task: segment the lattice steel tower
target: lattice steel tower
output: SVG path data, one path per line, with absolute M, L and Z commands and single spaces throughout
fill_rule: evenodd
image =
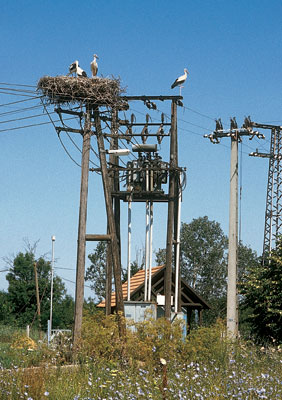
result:
M 270 153 L 261 153 L 257 151 L 250 154 L 250 155 L 264 158 L 269 158 L 269 165 L 267 187 L 265 221 L 263 249 L 263 264 L 264 264 L 268 254 L 270 254 L 271 250 L 276 247 L 277 239 L 282 233 L 282 157 L 282 133 L 281 135 L 282 126 L 262 124 L 252 122 L 252 126 L 258 128 L 271 130 Z

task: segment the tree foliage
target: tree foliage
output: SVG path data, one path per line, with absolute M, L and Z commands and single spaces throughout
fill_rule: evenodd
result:
M 90 282 L 90 287 L 94 292 L 100 302 L 105 296 L 106 275 L 107 255 L 107 243 L 102 241 L 97 244 L 96 248 L 93 253 L 89 254 L 88 257 L 92 264 L 87 268 L 85 280 Z M 142 263 L 140 267 L 137 261 L 133 261 L 131 264 L 131 276 L 143 267 Z M 122 269 L 122 283 L 127 282 L 128 273 L 127 269 L 125 270 Z
M 227 259 L 228 239 L 218 222 L 209 220 L 207 216 L 196 218 L 190 223 L 182 223 L 181 228 L 181 238 L 180 259 L 181 275 L 184 280 L 202 296 L 208 301 L 212 308 L 210 311 L 204 313 L 204 322 L 209 323 L 213 322 L 219 317 L 225 317 L 226 313 L 227 268 Z M 240 243 L 238 249 L 238 275 L 240 280 L 245 270 L 247 265 L 252 265 L 257 259 L 257 255 L 248 247 Z M 159 249 L 156 255 L 156 261 L 158 265 L 165 264 L 166 249 Z
M 10 270 L 6 277 L 9 284 L 7 293 L 4 297 L 0 298 L 1 305 L 9 309 L 9 316 L 20 326 L 24 326 L 28 324 L 37 323 L 37 309 L 34 264 L 36 263 L 40 301 L 41 317 L 41 325 L 44 330 L 47 326 L 47 322 L 50 315 L 50 306 L 51 284 L 50 276 L 51 268 L 51 264 L 42 257 L 36 260 L 34 252 L 29 249 L 25 252 L 19 252 L 10 263 Z M 73 301 L 72 297 L 66 294 L 66 290 L 61 278 L 55 276 L 53 282 L 53 313 L 52 324 L 53 328 L 60 328 L 68 326 L 72 323 L 73 317 Z M 2 316 L 3 320 L 7 322 L 7 318 Z
M 242 304 L 247 313 L 246 319 L 250 324 L 251 332 L 258 341 L 265 342 L 277 341 L 281 344 L 282 340 L 282 278 L 282 240 L 280 239 L 275 250 L 272 251 L 269 264 L 263 265 L 259 263 L 253 265 L 248 269 L 243 277 L 241 287 L 241 293 L 243 297 Z
M 86 273 L 85 280 L 90 282 L 90 287 L 94 292 L 100 302 L 105 297 L 106 277 L 107 253 L 107 243 L 102 241 L 97 243 L 96 248 L 93 253 L 89 254 L 88 257 L 92 264 L 87 268 Z

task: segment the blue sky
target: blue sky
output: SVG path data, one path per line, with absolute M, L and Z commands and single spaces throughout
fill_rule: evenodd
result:
M 40 77 L 46 75 L 55 76 L 67 73 L 69 64 L 78 58 L 81 66 L 90 74 L 90 63 L 93 52 L 99 55 L 99 74 L 119 76 L 129 95 L 143 95 L 178 94 L 178 88 L 171 92 L 170 85 L 186 66 L 190 74 L 183 91 L 185 109 L 178 108 L 179 165 L 187 167 L 187 187 L 184 193 L 182 211 L 182 221 L 187 222 L 204 215 L 219 222 L 226 234 L 228 230 L 230 140 L 225 138 L 219 145 L 213 145 L 202 136 L 215 128 L 214 118 L 221 117 L 227 129 L 230 116 L 236 116 L 239 127 L 247 114 L 255 121 L 281 124 L 282 68 L 282 4 L 279 0 L 265 1 L 121 1 L 5 1 L 1 0 L 1 66 L 1 88 L 8 84 L 36 85 Z M 45 115 L 31 119 L 8 122 L 4 121 L 43 113 L 41 109 L 4 114 L 26 107 L 39 105 L 38 99 L 5 106 L 7 103 L 28 98 L 16 93 L 12 97 L 0 88 L 0 132 L 2 181 L 0 257 L 9 257 L 24 249 L 23 238 L 27 238 L 31 244 L 40 238 L 36 255 L 46 254 L 51 258 L 51 236 L 56 235 L 55 251 L 57 274 L 71 281 L 75 281 L 76 250 L 80 180 L 80 169 L 69 159 L 59 142 L 52 124 L 16 130 L 5 130 L 30 124 L 49 121 Z M 258 148 L 262 151 L 269 151 L 269 132 L 265 131 L 267 139 L 263 142 L 244 140 L 242 147 L 242 241 L 260 253 L 262 249 L 268 160 L 249 157 L 248 153 Z M 88 221 L 87 232 L 92 233 L 105 233 L 106 222 L 100 176 L 90 174 Z M 144 246 L 145 205 L 133 207 L 134 258 L 135 250 Z M 154 248 L 165 247 L 166 206 L 155 206 Z M 123 204 L 122 216 L 123 236 L 123 253 L 126 254 L 126 208 Z M 63 140 L 73 157 L 80 163 L 80 155 L 65 135 Z M 64 281 L 70 294 L 74 294 L 74 283 Z M 0 289 L 6 289 L 5 274 L 1 272 Z M 161 111 L 170 111 L 164 103 L 157 103 Z M 87 254 L 93 250 L 93 244 L 87 244 Z M 141 123 L 143 114 L 136 114 Z M 86 297 L 92 293 L 86 288 Z M 76 142 L 80 145 L 80 139 L 75 137 Z M 164 143 L 162 151 L 167 151 Z

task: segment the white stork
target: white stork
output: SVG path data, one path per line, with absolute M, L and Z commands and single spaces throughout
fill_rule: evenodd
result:
M 176 86 L 180 86 L 180 95 L 181 93 L 181 88 L 184 86 L 182 86 L 186 80 L 187 79 L 187 75 L 190 73 L 188 71 L 185 67 L 184 71 L 184 75 L 181 76 L 177 78 L 171 86 L 171 89 L 175 88 Z
M 96 59 L 100 59 L 99 58 L 95 53 L 93 56 L 93 60 L 90 64 L 92 73 L 92 77 L 96 77 L 97 76 L 98 68 L 98 64 L 96 60 Z
M 76 59 L 76 61 L 71 64 L 70 63 L 69 69 L 69 73 L 68 75 L 72 74 L 76 74 L 77 77 L 87 77 L 87 75 L 85 71 L 79 66 L 79 63 Z

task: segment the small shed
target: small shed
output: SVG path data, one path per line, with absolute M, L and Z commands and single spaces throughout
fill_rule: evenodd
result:
M 151 282 L 151 302 L 144 302 L 145 274 L 145 270 L 140 270 L 131 277 L 130 282 L 130 302 L 127 302 L 127 296 L 128 284 L 127 282 L 123 283 L 122 288 L 123 298 L 125 302 L 125 316 L 130 313 L 134 302 L 135 306 L 139 304 L 143 311 L 145 305 L 150 308 L 156 307 L 156 317 L 160 317 L 164 315 L 164 294 L 165 272 L 165 266 L 158 266 L 153 268 L 152 267 Z M 191 321 L 191 314 L 193 310 L 197 310 L 199 314 L 199 324 L 201 324 L 202 316 L 202 311 L 211 308 L 209 304 L 190 286 L 181 278 L 181 307 L 185 317 L 189 329 Z M 111 311 L 114 312 L 116 305 L 116 297 L 114 291 L 111 296 Z M 105 299 L 96 306 L 101 308 L 105 308 Z M 174 301 L 175 291 L 174 285 L 172 285 L 172 296 Z M 141 312 L 134 311 L 134 315 L 144 315 Z M 172 301 L 172 306 L 174 302 Z

